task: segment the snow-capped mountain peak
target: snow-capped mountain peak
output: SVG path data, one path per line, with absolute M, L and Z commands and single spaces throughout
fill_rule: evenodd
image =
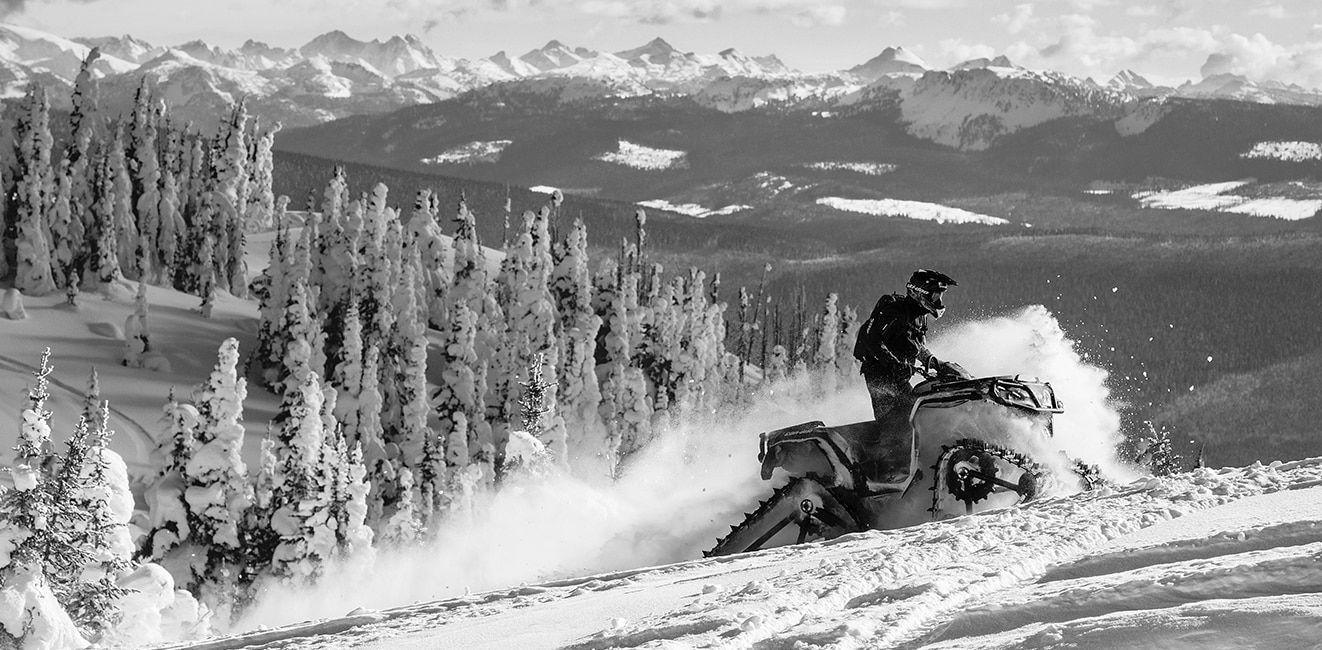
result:
M 592 58 L 598 54 L 585 48 L 570 48 L 558 40 L 551 40 L 542 48 L 532 50 L 520 57 L 522 61 L 543 72 L 574 66 L 585 59 Z
M 1006 55 L 999 55 L 993 58 L 981 57 L 961 62 L 950 68 L 952 70 L 962 70 L 988 68 L 1002 68 L 1021 69 L 1021 67 L 1014 63 Z
M 676 57 L 687 56 L 675 48 L 662 38 L 658 37 L 640 47 L 614 53 L 620 58 L 631 63 L 668 66 Z
M 142 63 L 161 54 L 165 48 L 153 45 L 129 35 L 115 37 L 111 36 L 103 37 L 83 37 L 72 39 L 76 42 L 91 47 L 99 48 L 103 54 L 113 56 L 131 63 Z
M 930 68 L 920 57 L 902 47 L 887 47 L 877 56 L 862 64 L 849 69 L 848 72 L 865 79 L 871 80 L 885 75 L 897 73 L 922 73 Z
M 1125 69 L 1118 73 L 1109 81 L 1105 85 L 1110 88 L 1123 91 L 1146 90 L 1154 88 L 1153 84 L 1141 75 L 1130 69 Z
M 72 82 L 79 72 L 82 63 L 92 48 L 87 45 L 36 29 L 8 24 L 0 24 L 0 59 L 19 63 L 36 71 L 52 74 L 67 82 Z M 118 74 L 133 70 L 137 64 L 119 58 L 104 51 L 93 69 L 102 76 Z

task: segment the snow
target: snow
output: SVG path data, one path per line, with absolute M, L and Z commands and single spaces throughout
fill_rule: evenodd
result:
M 717 209 L 709 209 L 699 204 L 693 203 L 673 204 L 663 198 L 654 200 L 640 201 L 637 205 L 684 214 L 697 218 L 704 218 L 712 216 L 722 216 L 745 210 L 752 209 L 752 206 L 737 204 L 728 205 Z
M 608 152 L 598 155 L 594 159 L 639 169 L 651 171 L 687 167 L 686 152 L 682 151 L 654 148 L 629 142 L 625 140 L 619 140 L 617 150 L 613 152 Z
M 804 165 L 809 168 L 820 170 L 845 170 L 873 176 L 881 175 L 895 171 L 896 165 L 887 163 L 865 162 L 817 162 Z
M 1270 141 L 1256 143 L 1248 152 L 1241 154 L 1241 158 L 1252 159 L 1272 159 L 1291 162 L 1300 162 L 1322 160 L 1322 144 L 1313 142 L 1295 141 Z
M 1322 207 L 1322 199 L 1294 199 L 1279 197 L 1253 198 L 1226 193 L 1249 185 L 1251 181 L 1242 180 L 1200 185 L 1173 191 L 1147 191 L 1135 193 L 1133 197 L 1145 208 L 1164 209 L 1208 210 L 1290 220 L 1299 220 L 1313 217 Z
M 924 202 L 890 199 L 848 199 L 837 197 L 825 197 L 817 199 L 816 203 L 839 210 L 882 216 L 903 217 L 919 220 L 934 221 L 940 223 L 1002 225 L 1009 224 L 1007 220 L 938 204 Z
M 490 163 L 498 162 L 501 154 L 512 142 L 511 140 L 496 140 L 492 141 L 476 141 L 448 149 L 435 156 L 420 160 L 425 164 L 467 164 Z
M 1322 568 L 1316 557 L 1322 546 L 1322 458 L 1220 470 L 1205 469 L 1161 479 L 1146 477 L 1090 495 L 1041 501 L 1035 504 L 903 529 L 855 534 L 827 542 L 516 586 L 385 610 L 357 610 L 351 615 L 212 642 L 208 648 L 233 648 L 278 642 L 286 650 L 350 646 L 363 649 L 458 647 L 469 649 L 654 647 L 791 648 L 797 647 L 974 649 L 979 648 L 1313 648 L 1321 632 L 1322 598 L 1315 592 Z

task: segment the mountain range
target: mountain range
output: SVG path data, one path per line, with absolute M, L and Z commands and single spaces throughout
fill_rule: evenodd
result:
M 511 85 L 544 95 L 557 103 L 615 97 L 686 96 L 706 107 L 729 113 L 765 108 L 835 111 L 897 100 L 914 136 L 961 149 L 983 149 L 1010 132 L 1055 118 L 1089 114 L 1122 118 L 1144 102 L 1183 97 L 1322 106 L 1322 91 L 1274 82 L 1257 82 L 1209 69 L 1207 78 L 1173 88 L 1157 86 L 1129 69 L 1104 82 L 1020 67 L 1004 56 L 971 60 L 939 71 L 903 47 L 886 47 L 878 56 L 843 71 L 808 74 L 791 69 L 774 55 L 750 56 L 731 48 L 715 54 L 684 52 L 659 37 L 637 48 L 612 53 L 571 46 L 555 40 L 516 57 L 502 51 L 485 58 L 465 59 L 441 55 L 413 34 L 363 42 L 339 30 L 323 34 L 293 50 L 250 40 L 232 51 L 195 41 L 167 47 L 130 36 L 69 39 L 30 28 L 0 24 L 0 96 L 16 97 L 32 79 L 47 86 L 55 106 L 60 106 L 91 47 L 102 51 L 94 70 L 102 81 L 102 95 L 113 109 L 125 107 L 145 76 L 179 115 L 207 129 L 225 105 L 246 96 L 251 112 L 289 127 L 313 125 L 352 115 L 385 113 L 409 106 L 438 102 L 477 90 Z M 1144 108 L 1145 116 L 1161 111 Z

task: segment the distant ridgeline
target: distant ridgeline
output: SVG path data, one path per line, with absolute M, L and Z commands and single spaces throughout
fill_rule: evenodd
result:
M 552 466 L 617 478 L 635 455 L 684 414 L 730 411 L 767 386 L 792 374 L 817 373 L 820 391 L 858 373 L 850 351 L 858 317 L 830 294 L 822 305 L 771 313 L 763 285 L 726 303 L 719 280 L 693 268 L 672 277 L 649 259 L 645 212 L 636 209 L 617 248 L 590 265 L 586 224 L 566 213 L 559 191 L 534 210 L 499 212 L 502 234 L 480 245 L 474 214 L 463 199 L 445 207 L 431 191 L 420 191 L 410 211 L 388 208 L 385 184 L 354 197 L 342 168 L 335 169 L 306 212 L 291 213 L 273 193 L 271 142 L 275 130 L 250 122 L 243 102 L 233 107 L 219 132 L 212 137 L 176 126 L 145 84 L 131 113 L 113 121 L 99 116 L 86 69 L 75 86 L 69 140 L 56 145 L 45 91 L 33 84 L 16 113 L 14 166 L 5 172 L 7 207 L 0 271 L 26 296 L 63 292 L 72 303 L 84 289 L 120 299 L 137 288 L 143 322 L 147 283 L 199 296 L 205 317 L 217 291 L 258 302 L 257 349 L 241 352 L 233 337 L 221 345 L 215 370 L 183 402 L 170 395 L 146 487 L 150 530 L 127 543 L 127 515 L 97 519 L 97 537 L 84 533 L 88 519 L 59 515 L 81 507 L 76 495 L 103 489 L 80 478 L 87 450 L 54 453 L 44 386 L 51 369 L 43 360 L 24 410 L 14 489 L 0 494 L 0 540 L 18 540 L 19 553 L 5 554 L 0 581 L 16 603 L 41 601 L 2 634 L 30 642 L 51 632 L 128 645 L 173 640 L 164 632 L 143 633 L 132 580 L 168 585 L 163 568 L 226 625 L 249 605 L 265 580 L 309 584 L 332 561 L 371 561 L 370 549 L 421 544 L 520 473 L 539 473 Z M 261 466 L 249 469 L 241 458 L 248 379 L 283 399 L 260 450 Z M 271 239 L 269 266 L 250 282 L 243 250 L 255 232 Z M 145 327 L 134 332 L 132 368 L 155 351 Z M 96 423 L 83 423 L 73 437 L 104 447 Z

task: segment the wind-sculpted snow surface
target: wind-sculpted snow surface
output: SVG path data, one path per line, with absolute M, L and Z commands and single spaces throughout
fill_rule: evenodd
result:
M 1310 648 L 1322 637 L 1322 458 L 1241 468 L 1207 469 L 1160 479 L 1150 477 L 1080 495 L 899 530 L 853 534 L 829 542 L 525 586 L 380 612 L 356 612 L 349 618 L 256 633 L 250 637 L 253 648 L 282 638 L 279 648 L 563 648 L 580 650 L 635 647 L 810 648 Z M 214 642 L 212 648 L 247 647 L 242 637 Z

